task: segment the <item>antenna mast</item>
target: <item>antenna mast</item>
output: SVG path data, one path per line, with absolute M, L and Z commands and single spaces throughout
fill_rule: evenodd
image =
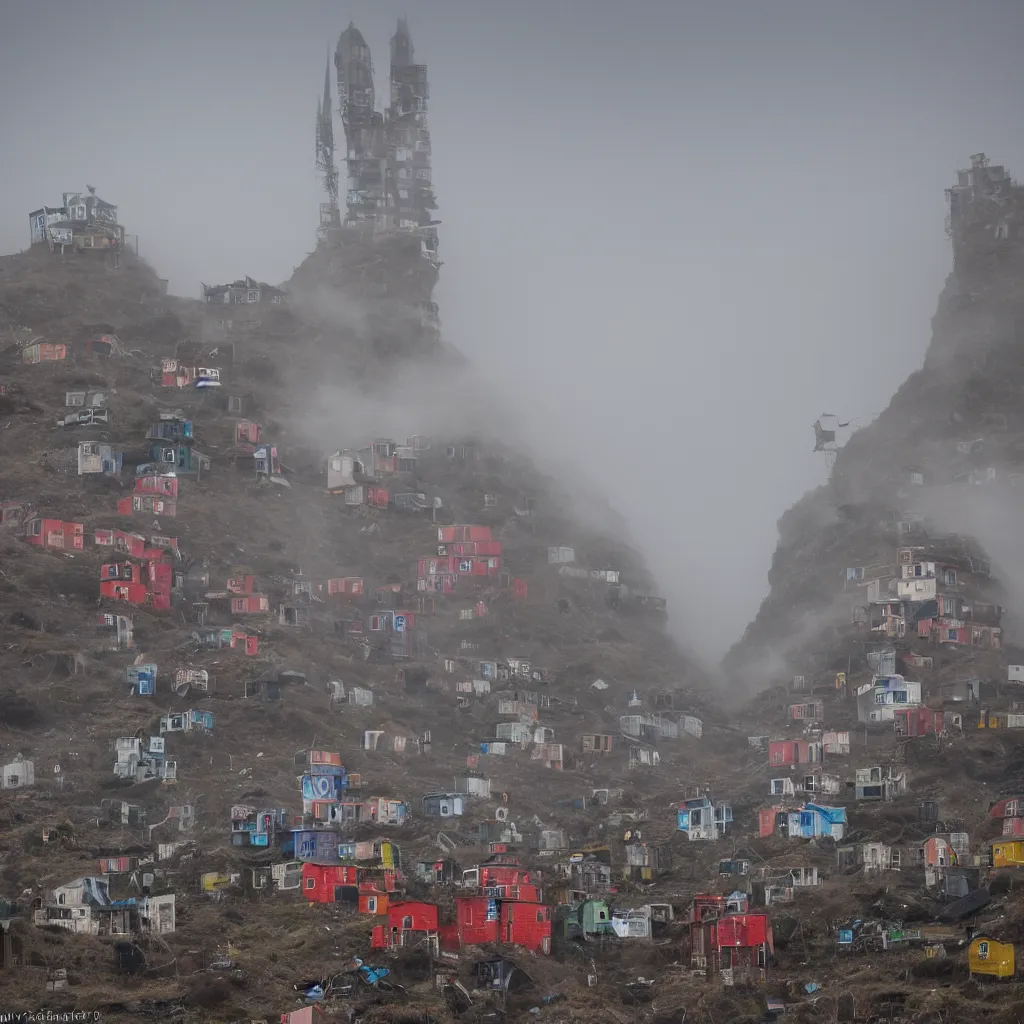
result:
M 316 167 L 323 177 L 324 189 L 327 195 L 327 202 L 320 204 L 320 230 L 322 234 L 332 227 L 340 226 L 338 173 L 334 158 L 334 142 L 331 105 L 330 76 L 330 57 L 328 53 L 322 98 L 318 100 L 316 127 Z

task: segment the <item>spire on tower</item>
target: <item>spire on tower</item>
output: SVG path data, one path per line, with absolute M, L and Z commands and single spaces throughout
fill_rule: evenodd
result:
M 366 40 L 352 22 L 340 35 L 334 54 L 340 115 L 345 135 L 344 151 L 346 196 L 344 225 L 379 231 L 410 233 L 421 240 L 423 253 L 438 267 L 436 223 L 432 213 L 437 207 L 432 188 L 430 152 L 431 146 L 427 117 L 429 94 L 426 66 L 415 63 L 414 49 L 406 18 L 401 17 L 390 42 L 390 66 L 388 104 L 383 113 L 376 108 L 373 62 Z M 327 91 L 320 107 L 329 111 Z M 320 120 L 330 120 L 326 112 Z
M 322 111 L 329 123 L 331 119 L 330 64 L 330 52 L 328 47 L 326 59 L 323 97 L 322 102 Z
M 396 30 L 391 40 L 391 68 L 404 68 L 414 63 L 414 48 L 405 17 L 399 17 Z
M 334 146 L 330 88 L 330 54 L 328 50 L 323 96 L 318 99 L 316 129 L 316 166 L 323 176 L 325 189 L 328 197 L 327 203 L 321 204 L 321 227 L 333 226 L 339 222 L 338 203 L 338 174 L 334 159 Z

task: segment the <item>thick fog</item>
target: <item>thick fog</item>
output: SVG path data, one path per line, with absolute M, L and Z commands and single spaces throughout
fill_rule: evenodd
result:
M 321 190 L 314 170 L 314 119 L 327 53 L 352 18 L 373 50 L 381 99 L 396 16 L 407 14 L 418 61 L 429 64 L 434 177 L 444 263 L 437 295 L 447 338 L 477 363 L 483 393 L 501 394 L 519 410 L 516 430 L 553 462 L 575 464 L 610 494 L 660 581 L 681 638 L 707 656 L 719 654 L 742 630 L 763 596 L 780 513 L 827 472 L 813 448 L 812 420 L 825 411 L 866 424 L 923 356 L 935 302 L 951 258 L 943 229 L 945 187 L 978 149 L 1024 174 L 1019 108 L 1024 89 L 1024 6 L 1015 0 L 822 3 L 818 0 L 736 0 L 722 3 L 525 0 L 512 4 L 451 0 L 332 2 L 37 0 L 7 4 L 0 19 L 0 250 L 28 245 L 28 212 L 89 184 L 120 209 L 121 220 L 176 293 L 198 297 L 200 285 L 250 275 L 276 283 L 286 279 L 314 244 Z

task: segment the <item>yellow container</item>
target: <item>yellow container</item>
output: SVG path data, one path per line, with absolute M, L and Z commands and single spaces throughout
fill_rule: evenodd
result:
M 968 952 L 969 971 L 971 975 L 980 975 L 997 978 L 1012 978 L 1015 972 L 1015 964 L 1014 947 L 1012 943 L 1003 943 L 982 935 L 974 938 L 970 944 Z
M 1016 840 L 1010 841 L 994 842 L 991 847 L 992 857 L 992 867 L 997 868 L 1024 866 L 1024 841 Z
M 215 892 L 219 889 L 227 886 L 230 880 L 227 874 L 219 872 L 206 872 L 201 877 L 201 888 L 203 892 L 210 893 Z

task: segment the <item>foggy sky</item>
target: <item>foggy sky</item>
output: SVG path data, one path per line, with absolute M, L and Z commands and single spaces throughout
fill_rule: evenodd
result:
M 528 0 L 428 0 L 339 2 L 242 0 L 10 0 L 0 8 L 0 251 L 28 245 L 27 213 L 89 183 L 119 207 L 122 221 L 175 293 L 198 297 L 200 285 L 250 275 L 276 283 L 286 278 L 314 244 L 320 189 L 314 169 L 314 117 L 327 52 L 351 17 L 373 49 L 381 100 L 396 15 L 407 14 L 418 60 L 430 66 L 430 119 L 443 267 L 437 295 L 447 338 L 490 372 L 495 387 L 521 407 L 524 439 L 577 462 L 612 494 L 659 578 L 681 637 L 704 654 L 717 655 L 739 635 L 764 595 L 778 515 L 826 474 L 809 426 L 822 411 L 869 422 L 922 359 L 950 251 L 943 232 L 944 188 L 979 149 L 1024 176 L 1019 108 L 1024 91 L 1024 5 L 1017 2 L 738 0 L 715 3 Z

